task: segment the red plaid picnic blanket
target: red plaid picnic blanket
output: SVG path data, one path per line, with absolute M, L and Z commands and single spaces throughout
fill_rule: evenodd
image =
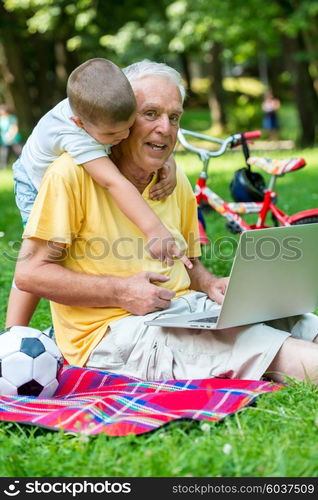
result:
M 90 434 L 105 433 L 110 436 L 121 436 L 129 434 L 142 434 L 153 430 L 173 420 L 185 419 L 217 421 L 252 403 L 259 395 L 280 389 L 280 385 L 262 381 L 212 378 L 191 380 L 174 380 L 149 382 L 108 372 L 69 366 L 64 366 L 59 379 L 59 386 L 53 398 L 44 399 L 28 396 L 0 396 L 0 420 L 41 426 L 55 430 L 60 430 Z

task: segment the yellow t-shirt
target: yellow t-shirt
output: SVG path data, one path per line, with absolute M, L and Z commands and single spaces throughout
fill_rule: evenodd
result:
M 35 237 L 43 240 L 60 242 L 67 244 L 67 255 L 61 265 L 80 273 L 128 277 L 142 271 L 158 272 L 170 277 L 169 281 L 161 285 L 176 291 L 176 297 L 189 292 L 190 280 L 182 261 L 176 260 L 173 266 L 169 267 L 151 258 L 144 248 L 146 243 L 143 233 L 121 212 L 107 190 L 98 185 L 81 166 L 76 165 L 70 156 L 66 153 L 58 158 L 46 172 L 23 236 L 25 238 Z M 104 336 L 109 323 L 129 315 L 127 311 L 117 307 L 76 307 L 51 302 L 51 309 L 57 342 L 67 361 L 71 364 L 83 366 L 92 351 Z M 190 184 L 185 174 L 178 167 L 177 172 L 177 187 L 167 199 L 153 202 L 149 197 L 149 189 L 155 181 L 155 176 L 142 195 L 147 202 L 174 236 L 181 248 L 186 249 L 187 257 L 196 257 L 200 255 L 200 247 L 198 230 L 196 201 Z

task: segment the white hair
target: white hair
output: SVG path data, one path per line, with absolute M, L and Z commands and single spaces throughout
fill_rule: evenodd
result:
M 158 63 L 145 59 L 139 62 L 134 63 L 126 67 L 122 70 L 131 84 L 140 79 L 147 76 L 152 76 L 165 77 L 170 79 L 174 83 L 175 83 L 179 90 L 183 102 L 186 94 L 185 88 L 182 83 L 182 79 L 180 73 L 176 70 L 170 66 L 169 66 L 164 63 Z

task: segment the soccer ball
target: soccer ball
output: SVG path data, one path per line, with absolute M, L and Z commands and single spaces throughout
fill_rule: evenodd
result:
M 63 363 L 63 358 L 58 348 L 53 340 L 41 331 L 33 328 L 18 326 L 13 326 L 0 332 L 0 394 L 7 395 L 26 395 L 46 397 L 52 397 L 58 386 L 58 375 Z

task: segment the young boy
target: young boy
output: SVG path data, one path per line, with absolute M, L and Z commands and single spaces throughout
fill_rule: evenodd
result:
M 191 263 L 178 247 L 170 233 L 142 197 L 138 191 L 120 172 L 108 156 L 110 147 L 128 137 L 130 128 L 135 121 L 136 105 L 134 93 L 124 73 L 114 64 L 106 59 L 96 58 L 87 61 L 75 69 L 69 77 L 67 84 L 67 98 L 58 104 L 39 121 L 23 148 L 21 156 L 13 166 L 14 173 L 16 202 L 25 225 L 30 213 L 42 179 L 47 168 L 60 154 L 67 151 L 78 165 L 82 165 L 98 184 L 108 189 L 121 210 L 147 236 L 149 251 L 152 257 L 164 261 L 169 265 L 173 265 L 173 257 L 180 258 L 186 266 L 192 267 Z M 9 299 L 6 326 L 19 325 L 28 325 L 39 299 L 13 287 Z M 175 162 L 170 158 L 163 174 L 161 182 L 164 193 L 159 199 L 171 193 L 175 186 Z

